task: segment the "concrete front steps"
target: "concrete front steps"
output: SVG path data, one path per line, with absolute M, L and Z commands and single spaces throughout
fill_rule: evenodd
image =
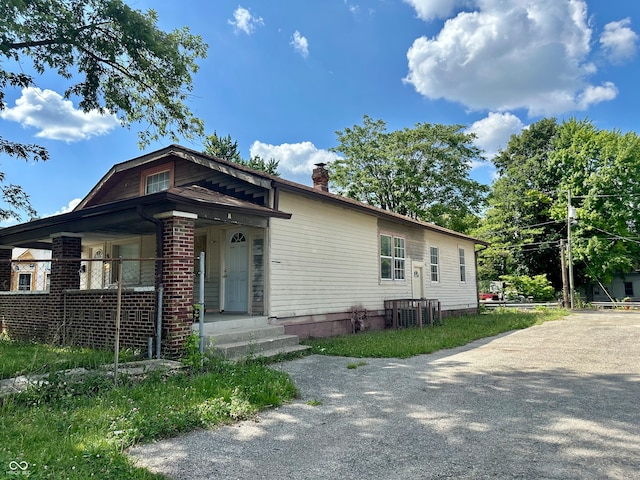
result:
M 230 320 L 220 320 L 212 322 L 204 322 L 204 339 L 205 349 L 212 351 L 216 354 L 231 360 L 237 360 L 250 357 L 273 357 L 281 354 L 302 351 L 311 347 L 299 345 L 299 337 L 295 335 L 286 335 L 284 326 L 270 325 L 267 317 L 249 317 Z M 199 324 L 195 323 L 193 328 L 196 334 L 199 330 Z

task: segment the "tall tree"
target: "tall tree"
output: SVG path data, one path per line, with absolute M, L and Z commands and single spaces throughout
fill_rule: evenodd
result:
M 232 162 L 276 176 L 280 176 L 278 171 L 279 161 L 272 159 L 266 160 L 257 155 L 247 160 L 243 159 L 239 152 L 237 141 L 233 140 L 230 134 L 225 137 L 219 136 L 216 131 L 211 135 L 206 136 L 203 146 L 206 154 Z
M 418 123 L 412 128 L 388 132 L 384 121 L 373 119 L 365 115 L 361 124 L 337 132 L 338 146 L 331 149 L 343 157 L 331 164 L 331 182 L 340 194 L 404 215 L 460 231 L 466 231 L 474 222 L 483 204 L 488 188 L 470 178 L 471 162 L 481 157 L 481 151 L 473 145 L 474 136 L 463 132 L 461 125 L 448 126 L 437 124 Z
M 568 196 L 570 191 L 577 214 L 571 231 L 576 285 L 580 286 L 586 280 L 608 282 L 614 275 L 637 270 L 640 256 L 640 184 L 636 178 L 640 167 L 640 138 L 637 134 L 597 129 L 589 120 L 572 119 L 559 125 L 552 119 L 545 119 L 532 125 L 520 134 L 512 137 L 506 150 L 494 159 L 500 176 L 494 183 L 489 199 L 489 207 L 479 229 L 474 234 L 491 242 L 491 247 L 480 254 L 480 272 L 484 279 L 495 279 L 504 274 L 538 275 L 546 273 L 556 289 L 561 289 L 561 279 L 559 242 L 567 237 Z
M 572 206 L 576 208 L 576 224 L 572 226 L 573 252 L 577 273 L 593 280 L 608 282 L 615 274 L 626 273 L 637 270 L 640 266 L 640 183 L 637 178 L 640 167 L 640 137 L 634 132 L 623 133 L 616 130 L 610 131 L 597 129 L 590 120 L 571 120 L 564 123 L 559 130 L 554 150 L 551 156 L 550 168 L 563 174 L 559 190 L 559 197 L 554 206 L 553 213 L 557 219 L 565 219 L 567 214 L 567 195 L 570 190 L 573 198 Z
M 29 1 L 10 0 L 0 2 L 0 55 L 9 61 L 0 70 L 0 111 L 5 108 L 6 89 L 36 86 L 35 76 L 51 69 L 71 83 L 64 93 L 66 97 L 77 96 L 83 111 L 97 110 L 116 114 L 123 126 L 128 127 L 135 123 L 143 123 L 138 137 L 141 147 L 161 137 L 169 137 L 176 141 L 180 137 L 193 138 L 203 134 L 203 122 L 195 117 L 185 103 L 193 87 L 192 76 L 198 69 L 197 59 L 205 56 L 207 47 L 198 35 L 192 35 L 187 27 L 168 33 L 157 28 L 157 15 L 152 9 L 145 13 L 132 9 L 120 0 L 65 0 Z M 27 194 L 18 186 L 5 184 L 1 195 L 7 207 L 0 209 L 0 219 L 19 216 L 19 209 L 32 213 Z M 17 143 L 0 136 L 0 153 L 23 159 L 47 160 L 49 154 L 42 146 Z M 30 60 L 34 74 L 22 67 Z
M 547 118 L 533 124 L 517 135 L 512 135 L 506 149 L 500 152 L 493 160 L 499 176 L 493 184 L 488 200 L 489 205 L 481 224 L 474 234 L 490 242 L 490 247 L 479 254 L 479 271 L 481 279 L 496 280 L 503 274 L 534 276 L 546 273 L 555 289 L 562 288 L 562 274 L 559 264 L 559 240 L 566 237 L 565 223 L 552 216 L 551 209 L 557 197 L 557 192 L 561 179 L 560 172 L 550 168 L 549 157 L 553 149 L 558 127 L 555 119 Z

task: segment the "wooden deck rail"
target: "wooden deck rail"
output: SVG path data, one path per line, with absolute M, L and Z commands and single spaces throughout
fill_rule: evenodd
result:
M 385 315 L 385 326 L 391 328 L 422 327 L 425 325 L 432 326 L 436 324 L 442 325 L 442 317 L 441 302 L 436 299 L 397 299 L 384 301 Z

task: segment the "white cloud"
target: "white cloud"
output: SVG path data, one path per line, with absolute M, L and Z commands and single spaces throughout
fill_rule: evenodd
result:
M 290 43 L 298 53 L 299 53 L 305 58 L 307 58 L 309 53 L 308 48 L 308 41 L 305 37 L 301 35 L 299 31 L 296 30 L 293 35 L 292 39 Z
M 235 28 L 236 32 L 243 32 L 250 36 L 258 26 L 265 26 L 262 17 L 253 16 L 249 10 L 239 6 L 233 13 L 234 20 L 229 19 L 227 23 Z
M 259 141 L 254 141 L 250 148 L 250 153 L 251 157 L 258 155 L 263 159 L 268 160 L 272 158 L 280 162 L 278 167 L 281 172 L 290 172 L 294 174 L 298 174 L 311 173 L 316 163 L 331 163 L 339 157 L 336 154 L 326 150 L 316 148 L 313 143 L 308 141 L 292 144 L 285 143 L 280 145 L 274 145 L 263 143 Z
M 67 205 L 62 207 L 61 209 L 51 215 L 56 215 L 61 214 L 68 213 L 74 210 L 82 200 L 81 198 L 75 198 L 70 201 Z
M 612 22 L 605 25 L 604 31 L 600 37 L 600 43 L 603 49 L 609 58 L 614 63 L 619 63 L 629 59 L 635 55 L 638 41 L 638 36 L 630 27 L 630 19 L 627 18 L 617 22 Z
M 446 18 L 450 16 L 458 5 L 464 5 L 470 3 L 470 2 L 463 0 L 403 0 L 414 8 L 419 18 L 423 20 L 428 21 L 438 18 Z
M 502 149 L 506 148 L 510 139 L 511 135 L 520 133 L 525 126 L 520 119 L 511 113 L 503 113 L 491 112 L 488 116 L 475 122 L 469 127 L 468 132 L 476 134 L 475 145 L 484 150 L 486 159 L 490 160 Z M 482 164 L 475 164 L 476 167 Z
M 114 114 L 101 114 L 96 110 L 85 112 L 74 108 L 73 104 L 70 100 L 66 100 L 59 94 L 51 90 L 43 90 L 33 87 L 29 87 L 22 90 L 22 95 L 15 103 L 15 107 L 6 109 L 0 113 L 0 117 L 6 120 L 21 123 L 23 127 L 34 127 L 38 130 L 37 137 L 70 142 L 85 140 L 97 135 L 105 135 L 120 124 Z
M 528 109 L 530 115 L 552 115 L 575 110 L 582 110 L 597 102 L 613 98 L 616 87 L 609 83 L 601 87 L 592 87 L 588 78 L 596 72 L 596 67 L 589 60 L 592 32 L 587 22 L 587 7 L 584 0 L 523 0 L 516 2 L 497 0 L 442 1 L 438 2 L 410 0 L 420 17 L 428 18 L 445 13 L 445 7 L 462 6 L 475 7 L 448 19 L 436 37 L 428 38 L 424 36 L 416 39 L 407 53 L 409 71 L 405 81 L 413 85 L 417 92 L 431 99 L 447 99 L 477 110 L 507 111 L 522 108 Z M 592 95 L 595 88 L 600 94 Z

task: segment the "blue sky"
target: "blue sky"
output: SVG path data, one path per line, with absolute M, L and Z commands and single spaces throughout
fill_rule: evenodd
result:
M 640 26 L 640 2 L 621 0 L 313 0 L 298 1 L 220 0 L 185 0 L 181 2 L 130 0 L 127 4 L 139 10 L 156 9 L 160 27 L 166 30 L 187 26 L 209 45 L 207 58 L 201 61 L 189 107 L 205 122 L 206 131 L 237 139 L 242 155 L 279 159 L 282 177 L 309 185 L 312 164 L 336 158 L 328 149 L 336 145 L 336 131 L 361 123 L 363 114 L 386 121 L 389 130 L 411 127 L 418 122 L 460 124 L 478 135 L 477 143 L 489 158 L 507 144 L 510 135 L 546 116 L 588 118 L 601 128 L 638 132 L 638 46 Z M 0 170 L 6 174 L 5 182 L 23 186 L 40 216 L 64 212 L 84 197 L 113 164 L 144 154 L 138 149 L 136 129 L 124 130 L 111 117 L 77 111 L 77 99 L 63 100 L 60 95 L 68 84 L 51 73 L 38 78 L 38 90 L 6 90 L 7 109 L 0 113 L 0 133 L 9 140 L 43 144 L 52 154 L 49 162 L 26 162 L 0 155 Z M 475 162 L 472 177 L 489 184 L 495 172 L 489 162 Z M 172 143 L 169 139 L 144 149 L 151 151 Z M 200 151 L 201 144 L 184 141 L 183 145 Z

